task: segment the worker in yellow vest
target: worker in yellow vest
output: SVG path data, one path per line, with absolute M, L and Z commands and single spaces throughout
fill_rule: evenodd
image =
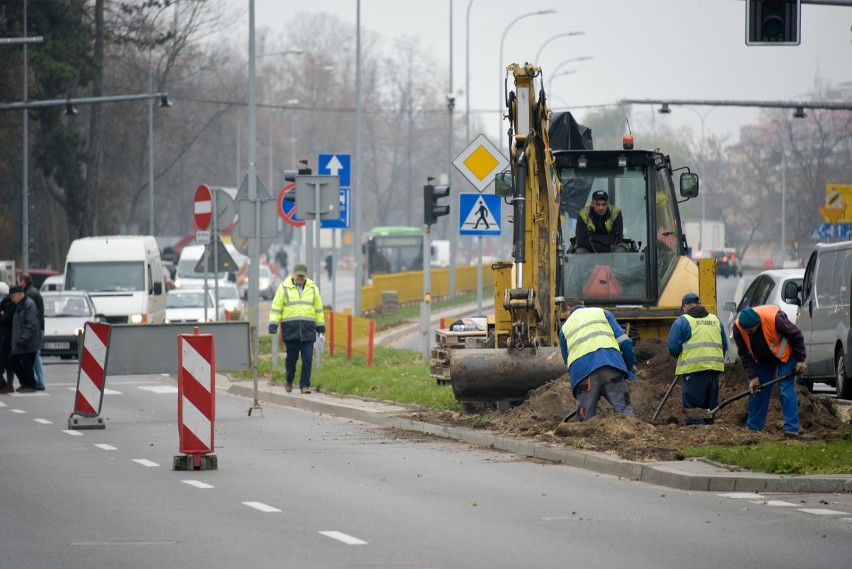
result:
M 307 278 L 307 266 L 303 264 L 296 264 L 292 274 L 280 284 L 273 299 L 269 314 L 268 333 L 274 335 L 278 332 L 279 322 L 281 327 L 281 340 L 286 347 L 285 370 L 285 390 L 291 393 L 295 376 L 297 359 L 301 356 L 302 362 L 299 387 L 302 394 L 311 394 L 310 386 L 314 344 L 318 334 L 322 336 L 325 331 L 323 306 L 319 290 L 315 282 Z
M 631 340 L 617 322 L 611 312 L 597 307 L 587 307 L 578 303 L 567 307 L 567 319 L 559 332 L 559 340 L 563 359 L 568 367 L 572 390 L 578 406 L 577 411 L 580 421 L 586 421 L 595 415 L 598 401 L 602 395 L 613 407 L 615 411 L 629 417 L 634 416 L 626 380 L 634 380 L 636 358 Z
M 671 328 L 668 338 L 668 349 L 670 354 L 677 359 L 675 374 L 681 378 L 682 404 L 687 425 L 713 424 L 714 420 L 708 413 L 695 414 L 692 409 L 710 410 L 718 406 L 719 378 L 724 369 L 725 354 L 727 350 L 727 340 L 724 329 L 718 318 L 704 307 L 696 293 L 690 292 L 682 298 L 682 309 L 684 314 L 676 319 Z

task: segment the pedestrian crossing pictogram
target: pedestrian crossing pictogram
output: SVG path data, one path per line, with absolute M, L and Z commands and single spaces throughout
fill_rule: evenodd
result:
M 459 202 L 460 222 L 459 229 L 460 235 L 499 235 L 501 231 L 500 225 L 501 213 L 501 199 L 495 195 L 485 194 L 461 193 Z

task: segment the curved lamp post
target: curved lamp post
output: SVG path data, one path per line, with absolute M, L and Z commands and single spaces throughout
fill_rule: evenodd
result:
M 536 65 L 540 66 L 540 60 L 541 54 L 544 48 L 551 42 L 559 38 L 566 37 L 572 37 L 576 36 L 585 35 L 585 31 L 574 31 L 572 32 L 568 32 L 555 35 L 549 38 L 543 42 L 541 46 L 537 52 L 534 60 L 533 61 Z
M 499 99 L 498 106 L 498 141 L 497 146 L 499 149 L 502 145 L 502 136 L 501 131 L 503 124 L 502 110 L 505 103 L 505 95 L 503 91 L 504 72 L 503 65 L 503 54 L 505 38 L 512 26 L 521 20 L 528 17 L 553 14 L 558 12 L 554 9 L 550 9 L 533 12 L 529 12 L 521 15 L 512 20 L 505 29 L 501 37 L 499 55 L 499 76 L 498 95 Z

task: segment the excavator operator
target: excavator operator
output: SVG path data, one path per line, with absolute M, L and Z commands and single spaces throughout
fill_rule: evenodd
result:
M 572 253 L 592 253 L 625 252 L 629 250 L 628 245 L 623 242 L 623 219 L 621 211 L 618 207 L 610 205 L 607 191 L 598 190 L 592 193 L 592 203 L 579 211 L 573 248 Z

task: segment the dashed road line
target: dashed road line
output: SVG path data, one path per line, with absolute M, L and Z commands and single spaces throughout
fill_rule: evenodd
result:
M 52 424 L 52 421 L 45 419 L 41 418 L 37 418 L 33 420 L 36 422 L 45 425 Z
M 135 462 L 143 466 L 150 467 L 157 467 L 160 465 L 159 464 L 149 460 L 145 459 L 133 459 L 133 462 Z
M 368 543 L 360 539 L 338 531 L 319 531 L 318 533 L 325 536 L 339 541 L 348 545 L 365 545 Z
M 162 385 L 156 385 L 152 386 L 138 386 L 137 389 L 148 391 L 157 394 L 174 394 L 178 393 L 178 388 L 174 386 Z
M 103 450 L 111 451 L 115 450 L 119 450 L 114 446 L 109 444 L 103 443 L 99 443 L 94 445 L 94 446 Z
M 215 486 L 200 481 L 194 480 L 182 480 L 182 482 L 191 486 L 202 489 L 211 489 Z M 249 503 L 245 503 L 243 504 L 250 505 Z
M 11 412 L 18 414 L 26 414 L 26 411 L 22 409 L 11 409 Z
M 809 508 L 801 508 L 797 511 L 813 515 L 830 516 L 838 516 L 851 515 L 847 512 L 827 509 Z
M 69 435 L 74 436 L 83 436 L 83 433 L 79 431 L 70 429 L 63 429 L 62 432 Z
M 281 510 L 260 502 L 249 501 L 245 502 L 242 502 L 242 504 L 266 513 L 272 513 L 281 512 Z

